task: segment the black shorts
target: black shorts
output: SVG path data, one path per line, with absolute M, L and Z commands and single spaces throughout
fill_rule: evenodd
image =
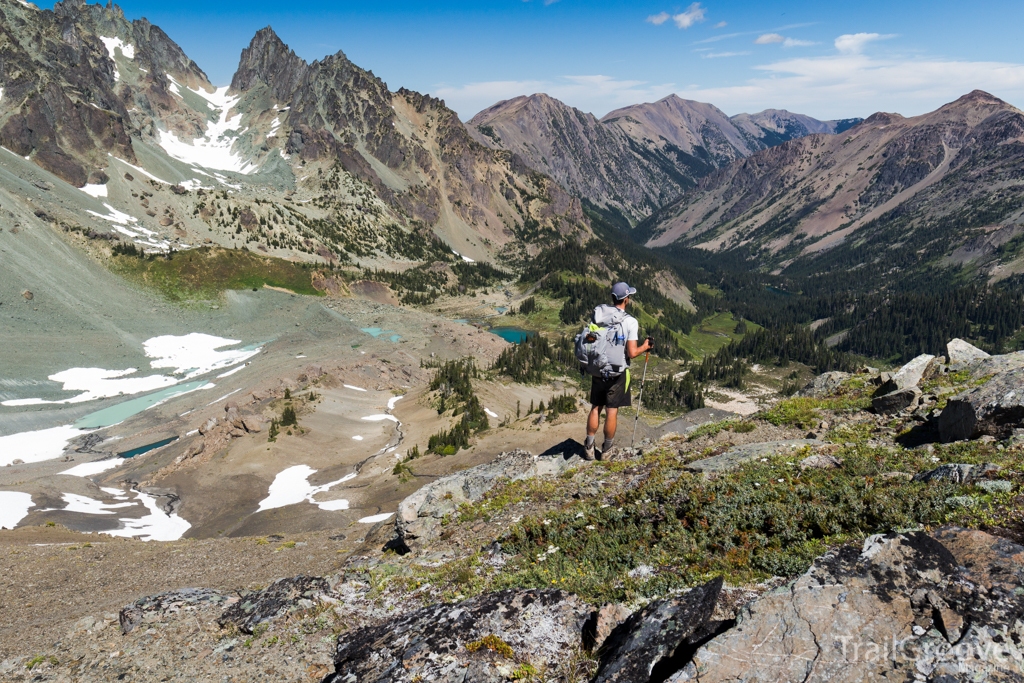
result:
M 590 403 L 594 406 L 600 407 L 615 408 L 627 407 L 631 405 L 630 382 L 629 370 L 628 369 L 619 376 L 606 379 L 598 377 L 593 377 L 590 398 Z

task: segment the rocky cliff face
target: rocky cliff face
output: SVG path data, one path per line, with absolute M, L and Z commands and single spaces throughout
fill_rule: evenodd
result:
M 613 111 L 600 120 L 541 93 L 501 102 L 477 114 L 467 125 L 475 139 L 493 148 L 511 150 L 523 157 L 531 167 L 551 175 L 572 193 L 635 224 L 695 185 L 696 181 L 716 169 L 759 150 L 811 133 L 834 133 L 850 122 L 824 122 L 786 111 L 770 110 L 753 115 L 743 114 L 731 119 L 713 105 L 685 100 L 673 95 L 654 103 L 636 105 Z
M 229 183 L 232 189 L 263 187 L 276 195 L 307 179 L 321 194 L 305 214 L 275 241 L 299 243 L 308 253 L 337 252 L 356 241 L 398 229 L 438 235 L 451 249 L 476 260 L 492 258 L 506 246 L 531 244 L 546 237 L 589 231 L 581 206 L 549 178 L 532 170 L 512 154 L 488 149 L 472 139 L 454 113 L 441 101 L 409 91 L 390 92 L 386 84 L 339 53 L 310 64 L 299 58 L 269 27 L 259 32 L 243 52 L 231 86 L 218 89 L 164 32 L 144 20 L 128 21 L 118 6 L 87 5 L 83 0 L 67 0 L 48 11 L 14 0 L 0 0 L 0 145 L 76 187 L 103 186 L 124 172 L 110 170 L 114 158 L 141 168 L 150 179 L 191 189 Z M 132 218 L 152 209 L 120 201 L 116 183 L 96 192 Z M 220 228 L 198 200 L 183 210 Z M 267 217 L 247 205 L 231 206 L 232 216 Z M 320 233 L 320 247 L 311 243 L 311 231 Z
M 194 132 L 201 124 L 202 114 L 171 95 L 172 79 L 188 87 L 212 89 L 204 73 L 162 31 L 145 20 L 128 21 L 118 6 L 86 5 L 83 0 L 59 1 L 50 12 L 16 0 L 0 0 L 0 144 L 75 186 L 105 182 L 108 154 L 137 163 L 131 138 L 152 132 L 154 125 Z
M 765 249 L 769 260 L 785 267 L 798 258 L 795 268 L 821 268 L 808 262 L 854 265 L 861 260 L 891 256 L 893 246 L 915 244 L 917 262 L 948 258 L 961 245 L 1003 228 L 1011 228 L 1020 220 L 1020 189 L 1010 181 L 1024 164 L 1024 113 L 985 92 L 975 91 L 929 114 L 907 119 L 895 114 L 879 113 L 837 136 L 810 135 L 741 159 L 702 180 L 698 187 L 655 215 L 644 228 L 654 235 L 649 244 L 659 246 L 681 241 L 711 249 Z M 979 253 L 962 253 L 955 258 L 961 263 L 994 254 L 1006 240 L 988 240 Z M 859 236 L 860 252 L 853 253 L 851 235 Z M 989 263 L 993 275 L 1005 264 Z M 828 258 L 814 258 L 829 250 Z

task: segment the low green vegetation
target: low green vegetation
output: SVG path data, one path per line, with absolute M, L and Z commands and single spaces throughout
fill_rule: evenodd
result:
M 285 289 L 296 293 L 316 296 L 323 295 L 312 285 L 314 270 L 313 264 L 303 264 L 268 256 L 262 256 L 246 250 L 232 250 L 215 247 L 205 247 L 183 252 L 171 252 L 166 255 L 131 254 L 125 247 L 113 257 L 113 269 L 124 277 L 159 291 L 170 300 L 178 302 L 214 299 L 226 290 L 258 289 L 265 285 Z

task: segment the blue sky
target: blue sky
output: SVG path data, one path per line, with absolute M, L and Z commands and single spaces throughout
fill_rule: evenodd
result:
M 1003 0 L 971 3 L 856 0 L 839 3 L 801 1 L 613 2 L 609 0 L 489 0 L 438 2 L 367 2 L 296 0 L 287 3 L 258 0 L 224 2 L 125 0 L 120 3 L 129 18 L 146 17 L 164 29 L 219 84 L 229 83 L 240 53 L 255 31 L 269 23 L 298 54 L 310 61 L 342 49 L 353 61 L 384 79 L 393 90 L 403 86 L 444 98 L 464 119 L 498 100 L 542 91 L 599 116 L 624 105 L 656 100 L 671 93 L 715 104 L 729 114 L 781 107 L 824 119 L 866 116 L 880 110 L 912 115 L 927 112 L 973 89 L 982 88 L 1018 106 L 1024 105 L 1024 58 L 1019 31 L 1024 24 L 1024 2 Z

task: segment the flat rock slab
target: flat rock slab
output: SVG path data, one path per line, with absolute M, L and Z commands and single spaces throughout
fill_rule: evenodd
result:
M 229 596 L 213 589 L 201 588 L 186 588 L 145 597 L 121 609 L 119 615 L 119 622 L 123 633 L 128 634 L 145 622 L 165 619 L 167 615 L 213 605 L 227 606 L 237 601 L 237 597 Z
M 555 477 L 570 468 L 581 464 L 582 460 L 577 455 L 567 458 L 560 454 L 549 456 L 536 456 L 527 451 L 517 450 L 501 454 L 493 461 L 439 479 L 421 488 L 400 503 L 396 521 L 397 540 L 408 548 L 410 543 L 423 543 L 437 535 L 440 524 L 445 515 L 456 512 L 461 504 L 480 500 L 490 490 L 503 481 L 514 481 L 537 477 Z
M 334 658 L 335 670 L 323 683 L 378 683 L 430 681 L 489 683 L 509 680 L 520 663 L 528 663 L 537 670 L 554 670 L 564 661 L 571 650 L 581 645 L 583 627 L 594 609 L 575 596 L 560 590 L 535 589 L 522 591 L 510 590 L 482 595 L 460 603 L 435 605 L 389 620 L 378 626 L 359 629 L 339 636 Z
M 792 584 L 765 594 L 741 610 L 735 627 L 702 646 L 686 666 L 667 680 L 674 681 L 773 683 L 780 681 L 933 681 L 1022 680 L 1024 656 L 1020 635 L 1024 630 L 1024 546 L 980 532 L 947 527 L 929 535 L 922 532 L 869 537 L 861 550 L 847 546 L 818 559 L 809 571 Z
M 735 470 L 744 463 L 755 459 L 788 453 L 804 447 L 814 447 L 823 445 L 822 441 L 815 439 L 795 439 L 734 446 L 724 453 L 687 464 L 685 468 L 690 471 L 708 473 L 720 473 Z

